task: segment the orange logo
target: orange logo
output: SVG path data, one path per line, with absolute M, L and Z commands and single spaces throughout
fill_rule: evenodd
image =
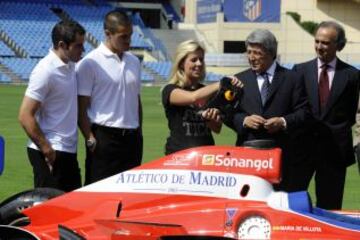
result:
M 215 155 L 212 155 L 204 154 L 202 158 L 202 165 L 214 165 L 215 163 Z

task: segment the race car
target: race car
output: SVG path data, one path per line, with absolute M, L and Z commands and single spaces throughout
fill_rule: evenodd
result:
M 71 192 L 38 204 L 33 202 L 32 206 L 23 207 L 20 216 L 7 225 L 0 226 L 0 239 L 45 239 L 95 239 L 132 240 L 219 239 L 286 239 L 317 240 L 321 239 L 354 240 L 360 239 L 360 215 L 358 211 L 334 212 L 313 207 L 311 200 L 307 192 L 290 193 L 274 191 L 272 184 L 280 182 L 281 176 L 281 151 L 278 147 L 261 149 L 249 147 L 207 146 L 183 150 L 150 162 Z M 0 204 L 0 216 L 4 209 L 22 196 L 18 195 L 10 201 Z

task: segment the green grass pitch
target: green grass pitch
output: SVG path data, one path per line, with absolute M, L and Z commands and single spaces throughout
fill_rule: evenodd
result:
M 24 132 L 17 121 L 18 110 L 25 90 L 25 86 L 4 85 L 0 85 L 0 134 L 4 137 L 6 142 L 5 155 L 5 169 L 3 175 L 0 176 L 0 201 L 18 192 L 32 188 L 33 184 L 32 173 L 32 169 L 28 161 L 25 149 L 27 138 Z M 167 125 L 160 99 L 160 87 L 143 87 L 142 92 L 142 97 L 144 116 L 143 130 L 144 134 L 144 155 L 143 162 L 147 162 L 155 159 L 163 155 L 164 144 L 168 133 Z M 355 165 L 348 169 L 347 179 L 346 180 L 344 202 L 343 207 L 346 209 L 360 210 L 360 176 Z M 215 135 L 217 145 L 233 145 L 235 141 L 235 134 L 224 126 L 220 135 Z M 83 138 L 79 136 L 78 158 L 83 173 L 84 165 L 84 155 Z M 310 188 L 310 194 L 314 200 L 313 183 Z

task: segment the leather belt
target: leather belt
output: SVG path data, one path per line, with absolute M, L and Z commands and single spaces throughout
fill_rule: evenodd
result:
M 96 129 L 98 129 L 105 132 L 109 133 L 123 136 L 137 133 L 138 132 L 138 128 L 134 129 L 123 128 L 109 127 L 96 124 L 92 124 L 92 128 L 95 130 Z

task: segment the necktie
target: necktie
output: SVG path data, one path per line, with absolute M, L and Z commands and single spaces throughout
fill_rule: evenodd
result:
M 264 80 L 263 84 L 261 88 L 260 94 L 261 94 L 262 105 L 264 106 L 268 97 L 269 93 L 269 89 L 270 85 L 268 74 L 266 72 L 260 75 L 263 76 Z
M 320 110 L 323 111 L 326 105 L 329 95 L 330 91 L 329 84 L 329 79 L 328 75 L 327 70 L 329 67 L 329 66 L 325 64 L 321 67 L 322 69 L 319 79 L 319 94 L 320 106 Z

